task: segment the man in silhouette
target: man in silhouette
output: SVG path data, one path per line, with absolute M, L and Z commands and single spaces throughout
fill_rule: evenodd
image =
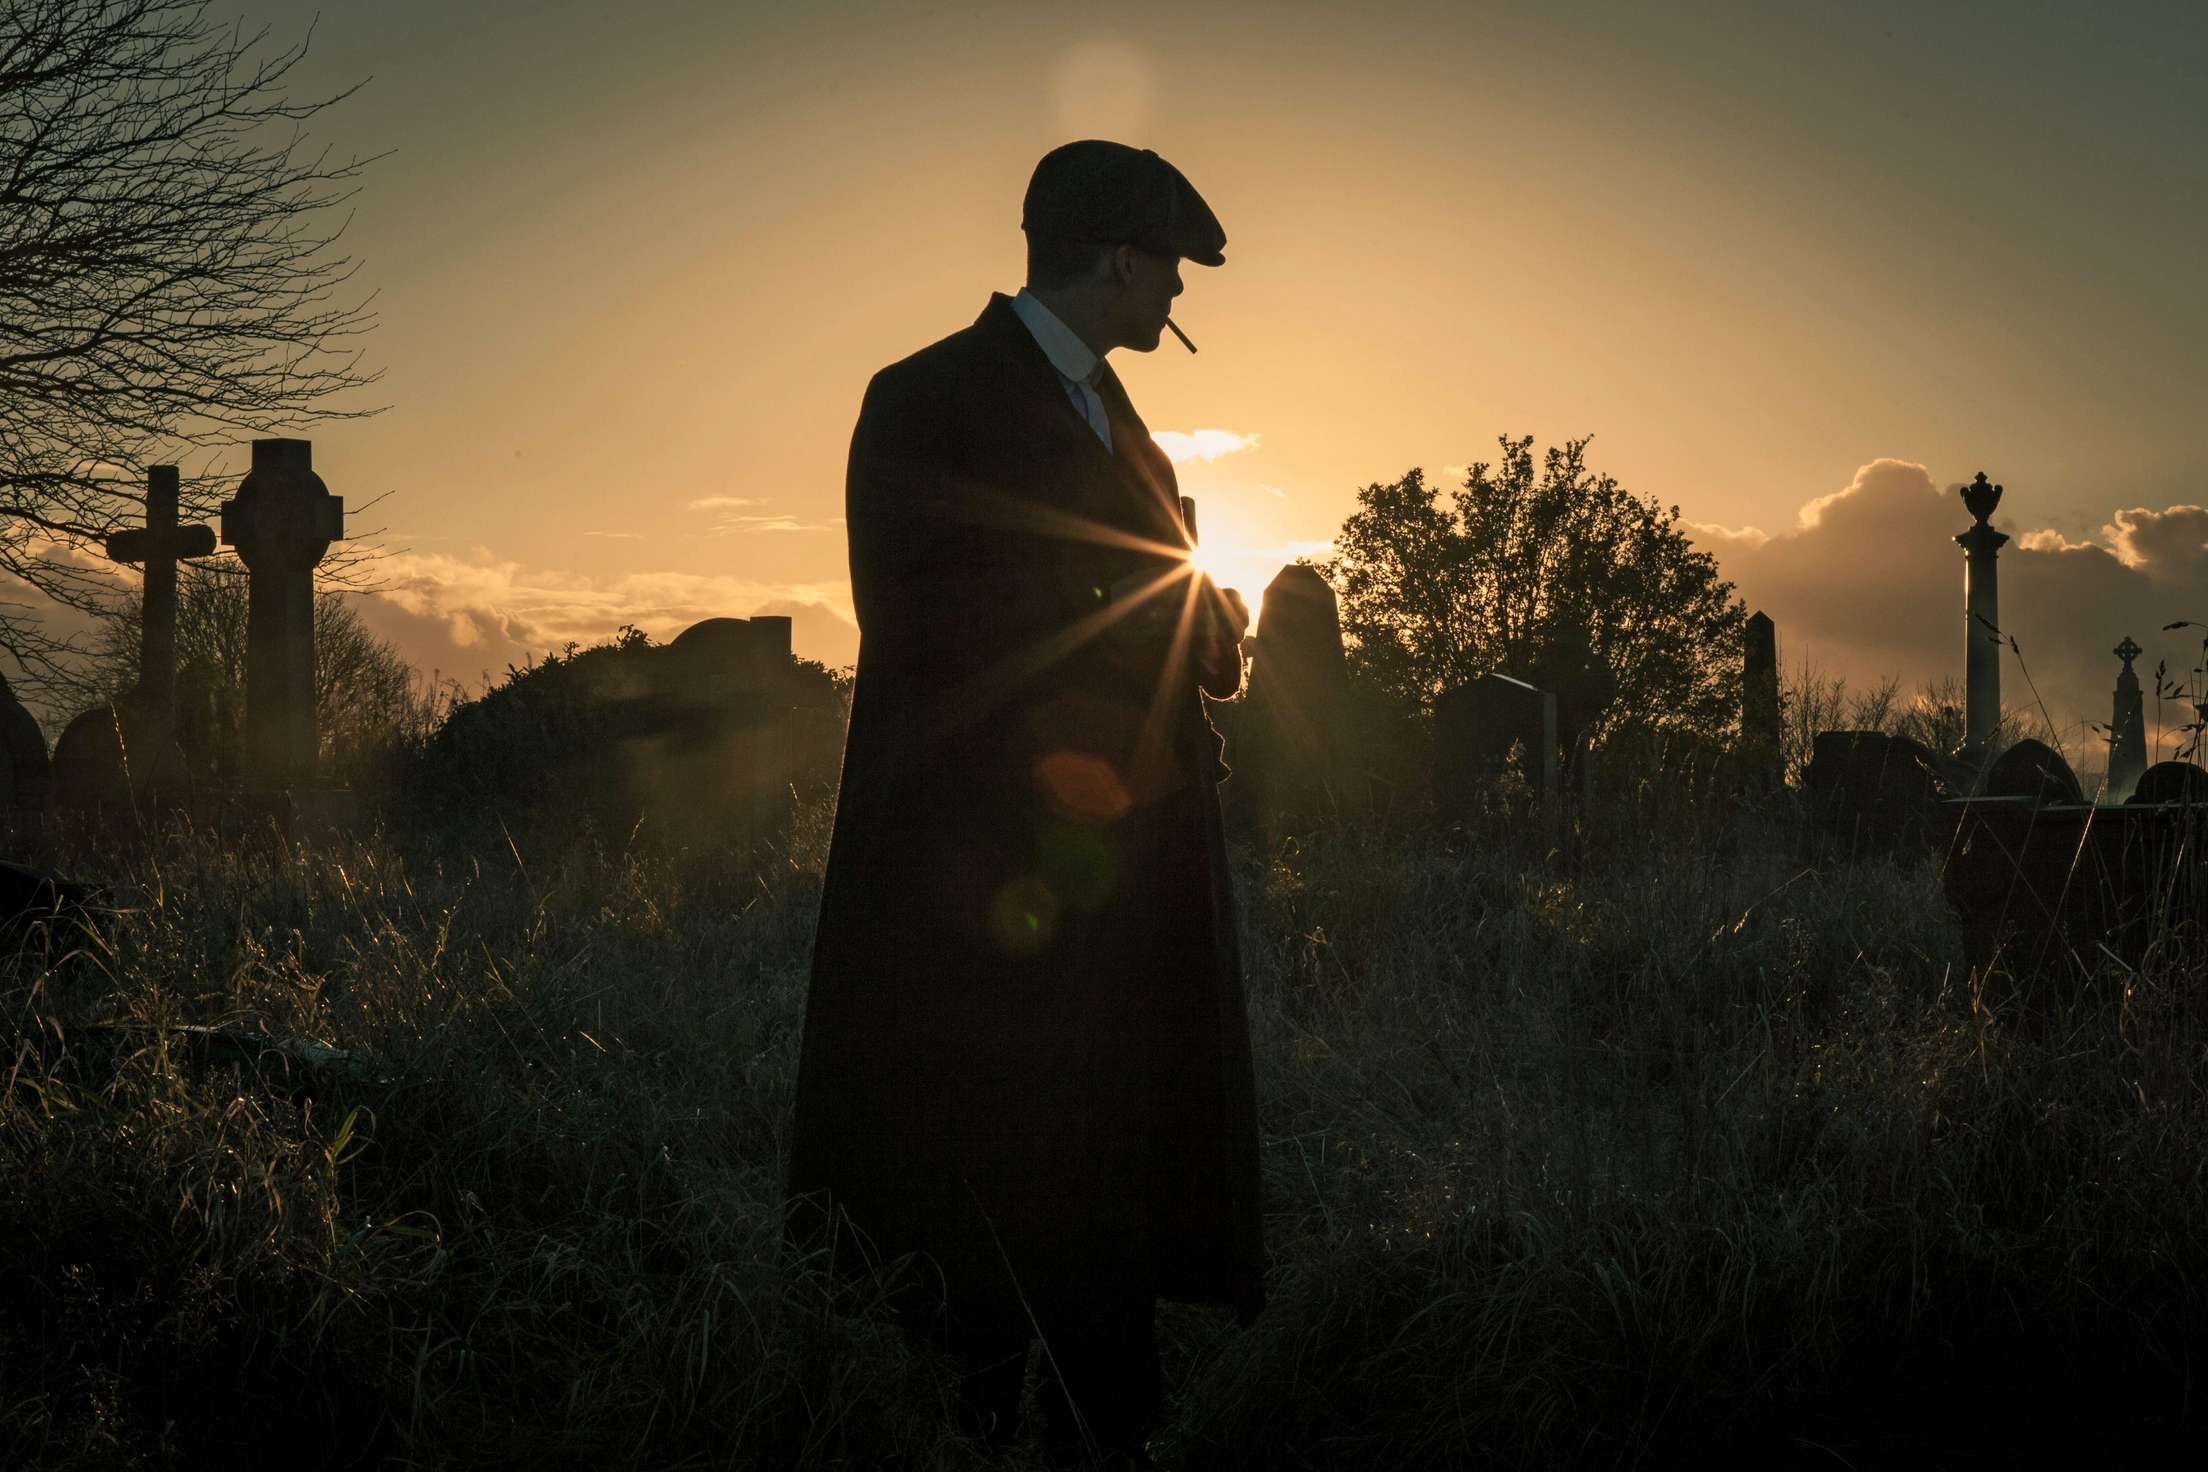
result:
M 1162 1409 L 1153 1313 L 1158 1297 L 1228 1305 L 1247 1323 L 1264 1303 L 1254 1091 L 1233 905 L 1214 783 L 1225 771 L 1198 692 L 1232 693 L 1240 678 L 1241 603 L 1191 571 L 1175 479 L 1104 355 L 1157 348 L 1185 261 L 1221 265 L 1224 231 L 1187 179 L 1153 152 L 1090 139 L 1053 150 L 1038 163 L 1024 201 L 1029 281 L 1016 298 L 994 293 L 974 324 L 877 373 L 868 387 L 849 454 L 846 521 L 861 643 L 843 777 L 818 925 L 798 1080 L 789 1185 L 793 1231 L 849 1267 L 903 1262 L 898 1300 L 907 1326 L 960 1364 L 962 1424 L 993 1446 L 1011 1437 L 1029 1348 L 1040 1340 L 1046 1452 L 1058 1465 L 1149 1466 L 1142 1448 Z

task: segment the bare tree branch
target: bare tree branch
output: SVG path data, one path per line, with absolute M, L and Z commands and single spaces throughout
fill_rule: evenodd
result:
M 230 481 L 215 471 L 222 452 L 251 437 L 295 433 L 315 422 L 377 413 L 338 398 L 381 377 L 363 368 L 360 340 L 374 325 L 371 296 L 343 299 L 359 264 L 339 249 L 361 172 L 374 158 L 333 162 L 327 149 L 309 150 L 301 124 L 358 90 L 297 102 L 284 89 L 313 32 L 288 49 L 266 49 L 267 32 L 211 22 L 206 0 L 14 0 L 0 11 L 0 586 L 90 612 L 113 587 L 82 554 L 138 514 L 147 464 L 200 461 L 182 486 L 185 515 L 206 518 Z M 33 691 L 59 674 L 74 648 L 39 626 L 32 597 L 0 602 L 0 641 Z

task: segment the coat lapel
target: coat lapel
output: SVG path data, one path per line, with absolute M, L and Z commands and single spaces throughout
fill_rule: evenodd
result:
M 975 325 L 988 331 L 1001 341 L 1012 371 L 1008 376 L 1036 424 L 1046 426 L 1054 444 L 1063 440 L 1068 455 L 1080 461 L 1091 474 L 1116 474 L 1117 457 L 1108 451 L 1073 404 L 1047 354 L 1011 307 L 1011 298 L 995 292 Z
M 1099 389 L 1113 422 L 1115 468 L 1134 500 L 1142 533 L 1176 545 L 1183 539 L 1177 483 L 1170 462 L 1156 446 L 1115 371 L 1107 363 Z
M 1114 448 L 1108 451 L 1069 398 L 1053 364 L 1002 293 L 993 293 L 975 325 L 1001 342 L 1011 390 L 1029 420 L 1079 466 L 1087 490 L 1072 497 L 1084 514 L 1144 537 L 1176 545 L 1182 540 L 1177 484 L 1169 461 L 1158 451 L 1116 372 L 1106 360 L 1098 390 L 1113 421 Z

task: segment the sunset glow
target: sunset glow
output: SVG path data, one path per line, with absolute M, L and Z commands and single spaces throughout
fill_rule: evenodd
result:
M 1849 595 L 1811 604 L 1767 569 L 1837 536 L 1826 526 L 1756 546 L 1726 528 L 1785 527 L 1883 461 L 1920 466 L 1935 496 L 1984 467 L 2012 487 L 2001 518 L 2020 539 L 2003 574 L 2021 620 L 2078 577 L 2105 579 L 2128 610 L 2055 676 L 2051 702 L 2105 721 L 2106 649 L 2128 630 L 2175 665 L 2185 654 L 2153 644 L 2208 569 L 2183 517 L 2208 484 L 2194 406 L 2208 305 L 2184 290 L 2204 223 L 2205 97 L 2167 20 L 2094 23 L 2033 10 L 1987 28 L 1935 7 L 1840 13 L 1598 6 L 1567 26 L 1542 11 L 1387 5 L 1362 13 L 1134 5 L 1103 17 L 984 3 L 948 16 L 859 8 L 557 7 L 516 28 L 490 8 L 398 1 L 323 15 L 301 81 L 331 90 L 374 79 L 315 126 L 338 153 L 378 154 L 344 241 L 382 315 L 366 347 L 390 412 L 316 432 L 316 466 L 352 506 L 389 496 L 355 525 L 405 596 L 370 602 L 368 620 L 419 664 L 465 679 L 632 623 L 663 639 L 703 613 L 790 612 L 800 653 L 841 666 L 855 657 L 841 482 L 858 401 L 873 372 L 958 328 L 1024 277 L 1018 201 L 1037 157 L 1070 137 L 1118 137 L 1160 150 L 1199 186 L 1227 229 L 1226 265 L 1186 268 L 1172 314 L 1203 351 L 1114 352 L 1111 361 L 1202 512 L 1201 567 L 1254 603 L 1283 562 L 1322 553 L 1366 483 L 1493 458 L 1498 434 L 1594 435 L 1590 464 L 1702 526 L 1746 602 L 1771 609 L 1785 651 L 1854 680 L 1949 674 L 1959 507 L 1943 503 L 1865 543 L 1932 535 L 1923 559 L 1859 561 Z M 1998 66 L 2003 106 L 1967 107 L 1957 83 Z M 1879 611 L 1922 604 L 1940 616 L 1902 628 Z M 1546 78 L 1576 77 L 1573 105 L 1557 108 Z

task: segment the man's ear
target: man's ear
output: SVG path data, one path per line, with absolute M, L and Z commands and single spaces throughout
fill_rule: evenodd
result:
M 1109 265 L 1112 281 L 1117 285 L 1124 286 L 1133 283 L 1138 269 L 1138 248 L 1130 244 L 1121 243 L 1112 247 L 1109 257 Z

